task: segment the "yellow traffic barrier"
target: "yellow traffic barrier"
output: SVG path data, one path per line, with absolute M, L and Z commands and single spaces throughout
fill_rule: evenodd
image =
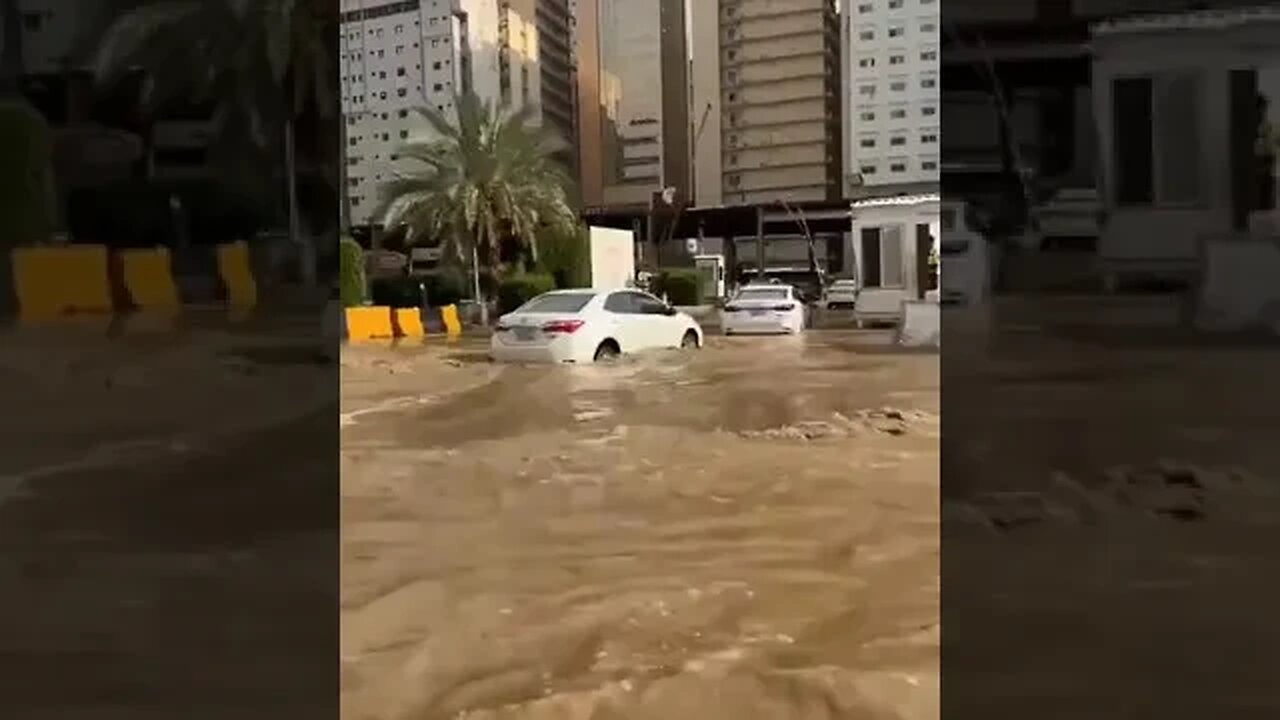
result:
M 392 310 L 395 336 L 399 337 L 418 338 L 424 337 L 426 333 L 422 322 L 421 311 L 415 308 L 397 308 Z
M 242 241 L 217 246 L 217 261 L 220 277 L 227 292 L 227 302 L 230 306 L 243 308 L 256 306 L 258 300 L 256 282 L 253 273 L 248 243 Z
M 380 339 L 393 339 L 395 335 L 391 308 L 384 306 L 374 306 L 372 307 L 354 307 L 345 309 L 347 337 L 349 341 L 360 341 Z
M 460 319 L 456 305 L 449 305 L 440 307 L 441 318 L 447 335 L 452 336 L 460 335 L 462 330 Z
M 13 280 L 20 314 L 24 319 L 45 319 L 73 313 L 110 313 L 113 307 L 107 247 L 99 245 L 78 245 L 55 247 L 26 247 L 14 249 L 11 256 Z
M 174 278 L 169 250 L 164 248 L 130 249 L 119 253 L 124 284 L 134 305 L 143 310 L 148 310 L 176 312 L 181 304 L 179 292 Z

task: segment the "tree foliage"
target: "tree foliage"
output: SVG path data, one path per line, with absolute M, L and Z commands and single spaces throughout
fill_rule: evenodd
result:
M 241 128 L 258 147 L 266 147 L 279 140 L 279 128 L 285 120 L 297 116 L 310 102 L 321 115 L 333 112 L 332 59 L 323 37 L 323 23 L 299 0 L 134 0 L 125 4 L 96 43 L 90 64 L 99 83 L 111 85 L 139 67 L 146 73 L 141 99 L 145 109 L 153 112 L 180 103 L 212 103 L 217 129 Z
M 430 108 L 417 109 L 429 134 L 398 147 L 393 179 L 380 186 L 381 204 L 375 214 L 387 228 L 405 227 L 410 244 L 440 243 L 445 256 L 468 264 L 473 248 L 483 267 L 496 268 L 501 264 L 503 243 L 513 241 L 532 264 L 539 259 L 540 239 L 546 233 L 570 235 L 577 229 L 577 218 L 568 198 L 569 177 L 553 156 L 564 147 L 562 140 L 534 125 L 530 109 L 512 110 L 468 93 L 454 98 L 456 117 L 452 120 Z

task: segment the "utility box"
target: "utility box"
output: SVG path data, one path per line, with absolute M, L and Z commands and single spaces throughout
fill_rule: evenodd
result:
M 589 236 L 591 287 L 597 290 L 611 290 L 635 286 L 635 239 L 633 231 L 591 226 L 589 230 Z

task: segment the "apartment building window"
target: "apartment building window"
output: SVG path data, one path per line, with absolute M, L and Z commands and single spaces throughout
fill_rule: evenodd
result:
M 397 56 L 403 53 L 404 47 L 403 45 L 397 45 L 394 52 Z
M 874 5 L 871 3 L 863 3 L 858 5 L 857 9 L 860 14 L 870 13 L 874 11 Z
M 441 69 L 441 62 L 437 61 L 433 63 L 432 69 L 437 71 Z
M 903 0 L 889 0 L 888 8 L 893 9 L 901 9 L 903 6 Z
M 895 136 L 890 139 L 890 146 L 900 146 L 905 145 L 907 139 L 903 136 Z
M 931 132 L 927 132 L 920 135 L 920 142 L 923 144 L 937 144 L 938 140 L 938 134 Z
M 873 84 L 866 84 L 859 87 L 859 94 L 865 96 L 873 96 L 876 91 L 876 86 Z
M 904 91 L 906 87 L 905 81 L 894 81 L 890 83 L 890 90 L 895 92 L 900 91 Z
M 404 77 L 406 74 L 406 69 L 402 66 L 397 68 L 396 75 L 398 77 Z
M 405 88 L 401 88 L 397 90 L 397 95 L 400 97 L 404 97 L 407 95 L 407 91 Z
M 860 166 L 859 170 L 862 175 L 872 175 L 876 174 L 877 170 L 877 166 L 870 164 L 865 164 Z
M 859 146 L 863 148 L 872 148 L 876 147 L 876 138 L 862 138 L 859 142 Z
M 902 37 L 904 35 L 905 29 L 900 26 L 898 27 L 890 27 L 888 31 L 888 36 L 892 38 L 898 37 Z
M 399 34 L 403 33 L 404 28 L 403 24 L 398 24 L 394 26 L 394 33 Z
M 925 77 L 921 79 L 920 84 L 921 88 L 930 89 L 936 87 L 937 83 L 936 78 L 932 77 Z
M 407 139 L 408 135 L 408 130 L 403 129 L 399 131 L 399 137 L 402 139 Z
M 443 86 L 439 83 L 435 83 L 434 85 L 433 83 L 433 91 L 435 92 L 439 92 L 443 90 Z
M 875 67 L 875 58 L 871 57 L 866 57 L 859 60 L 859 67 L 866 68 Z
M 895 108 L 890 111 L 890 117 L 893 119 L 901 119 L 906 117 L 906 110 L 902 108 Z
M 860 113 L 859 118 L 861 121 L 868 122 L 876 120 L 876 113 L 873 111 L 865 111 Z
M 937 50 L 930 49 L 921 51 L 920 56 L 921 61 L 936 61 L 938 58 L 938 54 Z
M 936 32 L 937 28 L 936 23 L 929 21 L 921 23 L 920 28 L 920 33 L 929 33 Z
M 921 116 L 935 116 L 937 113 L 937 108 L 934 106 L 925 106 L 921 108 Z
M 729 92 L 727 98 L 728 96 L 728 101 L 732 103 L 737 101 L 737 92 Z
M 730 187 L 737 188 L 741 185 L 741 179 L 740 175 L 733 174 L 728 176 L 727 180 Z
M 387 97 L 387 92 L 382 90 L 379 94 L 379 99 L 385 100 Z
M 890 171 L 896 173 L 900 173 L 906 171 L 907 166 L 905 162 L 895 162 L 890 164 Z
M 890 65 L 899 65 L 905 63 L 905 56 L 900 54 L 895 55 L 890 55 Z
M 937 161 L 922 161 L 921 166 L 922 170 L 931 171 L 937 170 L 938 166 Z
M 874 40 L 875 36 L 874 29 L 864 29 L 859 32 L 859 39 L 865 41 L 869 41 Z
M 400 118 L 406 118 L 408 113 L 407 109 L 400 109 L 396 115 Z
M 730 61 L 735 61 L 737 57 L 737 50 L 727 50 L 727 59 Z

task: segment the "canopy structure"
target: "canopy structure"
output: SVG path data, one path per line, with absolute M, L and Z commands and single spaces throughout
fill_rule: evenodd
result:
M 804 232 L 802 225 L 807 225 L 810 234 L 845 233 L 850 229 L 850 203 L 845 200 L 788 203 L 781 201 L 765 205 L 753 205 L 671 208 L 658 208 L 651 214 L 649 208 L 642 206 L 586 209 L 582 215 L 583 221 L 595 226 L 637 230 L 640 237 L 649 238 L 649 222 L 653 223 L 654 239 L 679 239 L 695 237 L 755 237 L 781 233 L 795 234 Z

